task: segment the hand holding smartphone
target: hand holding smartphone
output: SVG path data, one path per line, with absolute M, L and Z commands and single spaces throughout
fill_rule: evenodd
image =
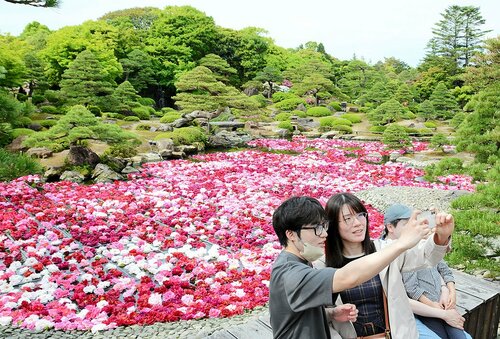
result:
M 430 210 L 425 210 L 420 213 L 418 217 L 418 220 L 427 219 L 429 228 L 434 228 L 436 225 L 436 214 L 434 211 Z

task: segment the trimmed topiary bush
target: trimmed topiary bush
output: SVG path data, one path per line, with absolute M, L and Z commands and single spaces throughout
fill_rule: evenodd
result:
M 358 114 L 354 114 L 351 113 L 347 114 L 343 114 L 341 117 L 341 118 L 346 119 L 352 122 L 353 123 L 359 123 L 363 120 L 361 118 Z
M 141 123 L 136 126 L 136 130 L 150 130 L 152 126 L 149 124 Z
M 350 126 L 352 126 L 352 122 L 346 119 L 339 118 L 337 117 L 329 116 L 327 117 L 321 117 L 319 120 L 321 128 L 322 127 L 329 127 L 341 125 Z
M 371 127 L 370 127 L 369 131 L 372 133 L 376 134 L 380 134 L 384 132 L 386 128 L 386 126 L 373 126 Z
M 46 106 L 42 106 L 41 105 L 40 110 L 42 113 L 51 114 L 62 114 L 64 113 L 61 109 L 54 106 L 48 105 Z
M 276 115 L 274 119 L 277 121 L 289 121 L 292 114 L 290 113 L 284 112 Z
M 150 112 L 148 108 L 149 107 L 143 106 L 138 106 L 140 107 L 136 107 L 132 108 L 132 112 L 141 120 L 149 120 L 150 118 Z
M 295 110 L 291 112 L 292 117 L 293 115 L 299 117 L 299 118 L 303 118 L 307 117 L 307 116 L 306 112 L 304 112 L 299 110 Z
M 333 107 L 331 108 L 335 111 L 342 111 L 342 109 L 339 102 L 333 101 L 329 103 L 328 106 Z
M 340 132 L 344 132 L 344 134 L 352 134 L 353 131 L 351 127 L 346 125 L 335 125 L 331 127 L 331 130 L 335 130 Z
M 272 101 L 275 103 L 281 102 L 281 101 L 289 99 L 294 99 L 301 98 L 298 96 L 290 92 L 275 92 L 272 96 Z
M 161 113 L 162 111 L 163 115 L 170 113 L 179 113 L 178 111 L 173 108 L 169 107 L 165 107 L 161 108 Z
M 383 133 L 383 143 L 390 149 L 400 149 L 411 146 L 411 140 L 407 132 L 405 127 L 395 124 L 390 124 Z
M 57 120 L 41 120 L 39 121 L 35 121 L 43 127 L 48 129 L 49 128 L 57 124 Z
M 278 125 L 277 127 L 281 129 L 285 129 L 291 131 L 289 132 L 293 132 L 293 126 L 290 121 L 281 121 Z
M 424 126 L 430 129 L 435 129 L 437 128 L 437 124 L 434 122 L 430 121 L 426 121 L 425 123 L 424 121 Z
M 160 117 L 160 122 L 163 123 L 171 123 L 180 118 L 181 118 L 181 114 L 176 112 L 175 113 L 171 113 L 164 115 L 161 119 Z
M 207 140 L 207 137 L 202 128 L 196 127 L 184 127 L 176 129 L 171 132 L 164 132 L 159 134 L 155 137 L 155 141 L 156 140 L 167 138 L 173 139 L 174 145 L 191 145 L 197 143 L 201 143 L 205 144 Z
M 332 114 L 332 112 L 326 107 L 319 106 L 317 107 L 312 107 L 307 110 L 306 113 L 307 116 L 318 117 L 322 117 L 331 116 Z
M 14 139 L 20 136 L 25 135 L 30 135 L 34 133 L 35 133 L 35 131 L 31 129 L 25 128 L 15 128 L 14 130 L 13 128 L 12 134 L 11 134 Z
M 136 101 L 138 102 L 142 105 L 144 106 L 153 107 L 157 104 L 156 103 L 154 99 L 146 97 L 141 97 Z
M 257 102 L 258 106 L 258 107 L 262 108 L 267 106 L 268 103 L 266 98 L 261 94 L 257 94 L 257 95 L 250 96 L 251 99 Z
M 131 122 L 131 121 L 135 122 L 140 121 L 140 118 L 136 116 L 127 116 L 126 118 L 125 116 L 123 120 L 126 121 L 127 121 Z
M 301 104 L 306 105 L 306 101 L 304 99 L 296 97 L 297 98 L 292 98 L 283 100 L 275 104 L 276 108 L 281 110 L 288 111 L 294 110 Z

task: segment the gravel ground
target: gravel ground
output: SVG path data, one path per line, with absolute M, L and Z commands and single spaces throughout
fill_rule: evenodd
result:
M 158 323 L 147 326 L 140 326 L 136 325 L 104 331 L 94 334 L 89 331 L 71 331 L 67 332 L 52 330 L 47 330 L 36 332 L 9 326 L 0 326 L 0 338 L 22 339 L 27 338 L 55 338 L 59 339 L 72 338 L 84 339 L 89 338 L 111 339 L 118 338 L 163 338 L 167 339 L 184 338 L 191 338 L 195 339 L 204 338 L 223 329 L 239 325 L 254 319 L 267 312 L 267 308 L 261 307 L 242 315 L 226 319 L 210 319 L 183 321 L 172 323 Z M 450 206 L 450 201 L 467 192 L 459 191 L 446 191 L 433 189 L 409 187 L 383 187 L 362 191 L 355 194 L 360 198 L 378 209 L 383 210 L 393 203 L 397 202 L 407 204 L 422 209 L 434 206 L 441 210 L 447 211 Z

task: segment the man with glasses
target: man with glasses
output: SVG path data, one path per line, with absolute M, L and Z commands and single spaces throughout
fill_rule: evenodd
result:
M 340 307 L 327 314 L 324 307 L 333 305 L 332 294 L 354 287 L 370 279 L 376 275 L 393 260 L 406 250 L 414 246 L 430 232 L 425 224 L 413 222 L 402 233 L 399 239 L 381 250 L 354 261 L 341 268 L 326 268 L 319 270 L 313 268 L 311 262 L 323 255 L 329 226 L 325 211 L 318 200 L 308 197 L 292 197 L 281 204 L 273 213 L 273 227 L 280 242 L 284 248 L 273 265 L 270 282 L 270 299 L 269 304 L 271 323 L 274 338 L 313 338 L 318 339 L 331 338 L 328 320 L 333 317 L 340 321 L 354 321 L 358 312 L 350 305 Z

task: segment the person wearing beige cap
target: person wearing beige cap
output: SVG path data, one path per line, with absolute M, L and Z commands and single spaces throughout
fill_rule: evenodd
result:
M 453 274 L 444 260 L 441 260 L 437 266 L 423 269 L 416 271 L 402 273 L 403 280 L 408 296 L 411 298 L 410 305 L 415 315 L 417 328 L 421 338 L 460 339 L 470 339 L 471 337 L 468 333 L 463 330 L 464 318 L 460 315 L 456 309 L 456 299 L 454 278 Z M 384 221 L 385 231 L 383 237 L 392 240 L 398 239 L 402 230 L 408 222 L 412 212 L 411 208 L 405 205 L 399 204 L 393 204 L 386 211 L 384 215 Z M 429 225 L 434 225 L 436 220 L 427 220 Z M 430 213 L 427 218 L 435 218 L 435 213 Z

